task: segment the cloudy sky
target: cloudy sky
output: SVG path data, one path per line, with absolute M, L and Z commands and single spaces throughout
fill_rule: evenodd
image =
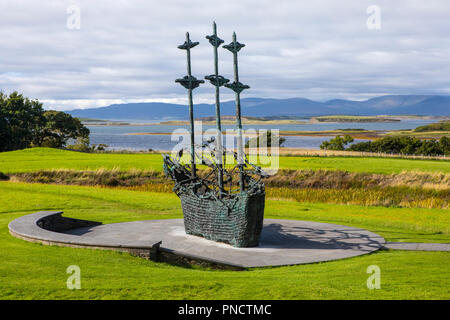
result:
M 213 72 L 213 50 L 204 35 L 211 34 L 212 20 L 217 21 L 219 36 L 229 43 L 233 31 L 237 31 L 238 41 L 246 44 L 239 57 L 241 82 L 252 86 L 242 95 L 246 97 L 270 97 L 275 98 L 304 97 L 321 101 L 334 98 L 345 98 L 359 100 L 386 94 L 450 94 L 450 2 L 446 0 L 350 0 L 346 1 L 324 0 L 276 0 L 239 1 L 109 0 L 0 0 L 0 90 L 6 93 L 16 90 L 45 102 L 46 107 L 62 110 L 102 106 L 117 103 L 147 101 L 186 102 L 186 91 L 173 80 L 186 74 L 185 52 L 176 48 L 184 39 L 186 30 L 190 32 L 192 40 L 201 42 L 199 46 L 192 50 L 193 76 L 202 77 Z M 232 79 L 232 55 L 227 51 L 220 48 L 220 74 Z M 213 98 L 213 86 L 206 84 L 195 91 L 195 102 L 211 102 Z M 223 99 L 233 98 L 228 89 L 224 89 Z M 380 21 L 377 14 L 370 6 L 378 6 Z

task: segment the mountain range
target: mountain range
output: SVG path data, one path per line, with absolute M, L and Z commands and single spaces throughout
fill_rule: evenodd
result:
M 428 95 L 386 95 L 362 101 L 335 99 L 323 102 L 314 101 L 304 98 L 275 99 L 267 98 L 241 98 L 242 116 L 263 117 L 308 117 L 326 115 L 414 115 L 437 116 L 450 116 L 450 96 Z M 186 105 L 155 102 L 142 103 L 115 104 L 103 107 L 87 109 L 76 109 L 67 112 L 76 117 L 110 120 L 183 120 L 188 119 L 188 109 Z M 196 118 L 211 116 L 215 114 L 214 104 L 194 104 L 194 114 Z M 221 102 L 221 115 L 235 115 L 235 102 L 233 100 Z

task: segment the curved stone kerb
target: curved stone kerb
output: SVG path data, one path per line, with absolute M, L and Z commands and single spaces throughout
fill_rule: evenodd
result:
M 183 219 L 147 220 L 108 224 L 101 225 L 97 222 L 62 217 L 60 212 L 41 212 L 17 218 L 8 225 L 12 235 L 29 241 L 68 246 L 125 251 L 142 256 L 151 256 L 152 250 L 169 259 L 185 259 L 241 268 L 289 265 L 329 261 L 366 254 L 382 248 L 386 242 L 383 238 L 367 230 L 333 224 L 295 220 L 265 219 L 259 247 L 239 248 L 185 234 Z M 165 247 L 152 248 L 161 242 Z M 77 227 L 80 223 L 84 227 Z M 47 229 L 60 230 L 59 232 Z
M 42 211 L 36 213 L 25 215 L 10 222 L 8 226 L 10 233 L 21 238 L 33 240 L 38 240 L 51 242 L 72 243 L 71 239 L 78 244 L 80 240 L 75 236 L 70 236 L 60 233 L 65 231 L 77 228 L 102 225 L 101 222 L 90 221 L 71 218 L 63 217 L 61 211 Z

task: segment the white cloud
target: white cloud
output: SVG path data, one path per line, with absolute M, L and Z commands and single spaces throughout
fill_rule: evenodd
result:
M 184 41 L 184 31 L 190 31 L 192 39 L 202 44 L 192 51 L 192 64 L 194 76 L 201 77 L 212 72 L 212 48 L 203 36 L 211 33 L 212 19 L 217 21 L 219 34 L 228 44 L 232 32 L 236 30 L 239 41 L 247 45 L 240 53 L 240 75 L 243 82 L 251 86 L 244 96 L 284 98 L 289 97 L 304 97 L 320 100 L 335 98 L 363 99 L 383 94 L 449 94 L 450 70 L 450 32 L 448 0 L 436 0 L 425 2 L 418 0 L 390 0 L 340 2 L 331 0 L 299 1 L 249 1 L 231 0 L 224 2 L 202 1 L 165 1 L 47 0 L 1 0 L 0 6 L 0 90 L 7 92 L 17 90 L 32 98 L 39 98 L 48 107 L 60 109 L 83 108 L 107 105 L 113 103 L 153 101 L 186 102 L 186 91 L 173 80 L 185 75 L 185 54 L 175 47 Z M 66 28 L 67 7 L 74 4 L 81 7 L 81 30 L 70 30 Z M 373 3 L 381 7 L 381 30 L 368 30 L 366 8 Z M 232 58 L 228 51 L 220 50 L 220 68 L 223 75 L 232 79 Z M 205 85 L 196 90 L 195 102 L 210 102 L 214 99 L 211 85 Z M 232 94 L 223 89 L 225 99 L 232 99 Z

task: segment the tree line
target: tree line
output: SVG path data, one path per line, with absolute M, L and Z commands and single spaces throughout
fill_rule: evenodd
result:
M 46 112 L 43 108 L 43 104 L 38 101 L 27 98 L 15 91 L 9 95 L 0 92 L 0 152 L 5 151 L 9 151 L 33 147 L 46 147 L 59 148 L 66 147 L 68 142 L 73 142 L 72 148 L 84 151 L 89 151 L 89 129 L 84 126 L 79 119 L 75 118 L 65 112 L 50 110 Z
M 439 139 L 432 139 L 422 140 L 414 137 L 402 136 L 394 136 L 384 137 L 376 140 L 352 144 L 347 148 L 345 146 L 355 141 L 354 139 L 348 135 L 343 136 L 345 137 L 337 136 L 329 141 L 323 142 L 320 146 L 321 149 L 330 150 L 343 150 L 364 152 L 385 153 L 434 156 L 450 155 L 450 138 L 445 136 L 444 136 Z

